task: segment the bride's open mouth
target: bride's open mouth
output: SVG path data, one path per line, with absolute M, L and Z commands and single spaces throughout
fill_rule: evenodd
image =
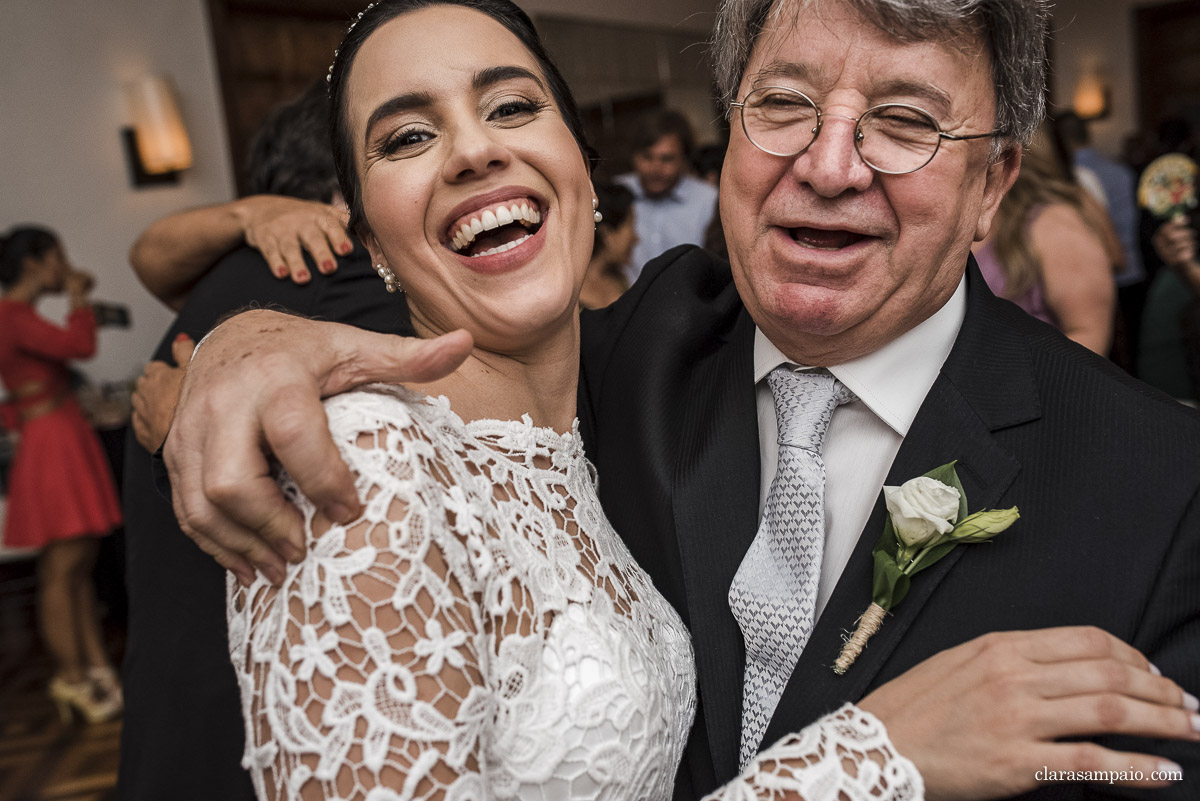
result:
M 506 199 L 478 208 L 456 219 L 446 230 L 446 240 L 451 250 L 460 255 L 475 258 L 497 255 L 512 250 L 530 239 L 541 229 L 543 218 L 543 211 L 539 200 L 529 196 L 521 196 Z

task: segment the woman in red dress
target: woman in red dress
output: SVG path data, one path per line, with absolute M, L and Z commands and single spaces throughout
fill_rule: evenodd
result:
M 92 277 L 71 267 L 55 234 L 32 226 L 13 229 L 0 243 L 0 376 L 12 401 L 12 423 L 19 429 L 19 440 L 11 469 L 3 540 L 10 547 L 40 547 L 38 616 L 43 638 L 58 666 L 48 691 L 66 721 L 74 708 L 89 723 L 111 719 L 121 712 L 120 689 L 103 644 L 96 614 L 92 576 L 100 538 L 121 524 L 120 507 L 104 452 L 69 388 L 67 360 L 91 357 L 96 347 L 96 323 L 87 297 L 92 285 Z M 71 309 L 66 327 L 59 327 L 38 315 L 34 305 L 43 295 L 67 292 Z

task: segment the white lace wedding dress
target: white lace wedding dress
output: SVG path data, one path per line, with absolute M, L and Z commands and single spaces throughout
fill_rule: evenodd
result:
M 634 801 L 668 799 L 695 709 L 694 663 L 688 632 L 606 522 L 577 432 L 559 434 L 526 421 L 460 421 L 444 399 L 428 399 L 398 388 L 376 387 L 327 400 L 330 429 L 356 480 L 367 511 L 350 526 L 314 525 L 314 508 L 285 476 L 281 484 L 305 515 L 310 553 L 277 590 L 261 578 L 247 589 L 229 579 L 228 614 L 231 657 L 239 679 L 246 730 L 245 759 L 259 799 L 538 799 Z M 849 705 L 772 747 L 714 799 L 792 796 L 799 801 L 899 801 L 921 798 L 921 779 L 910 762 L 896 754 L 877 719 Z

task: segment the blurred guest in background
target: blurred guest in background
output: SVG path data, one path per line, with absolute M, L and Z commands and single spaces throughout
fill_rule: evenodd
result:
M 1161 225 L 1151 239 L 1155 253 L 1165 269 L 1159 269 L 1149 290 L 1143 324 L 1138 364 L 1140 378 L 1174 397 L 1193 402 L 1200 401 L 1200 261 L 1197 257 L 1195 220 L 1180 216 Z
M 1059 328 L 1070 338 L 1103 356 L 1111 343 L 1115 302 L 1113 266 L 1121 260 L 1119 245 L 1103 212 L 1072 179 L 1056 155 L 1045 123 L 1026 152 L 1015 184 L 1004 198 L 989 235 L 973 249 L 987 283 L 997 295 L 1008 298 L 1034 316 Z
M 1137 366 L 1139 378 L 1176 398 L 1192 402 L 1200 401 L 1200 312 L 1200 261 L 1197 257 L 1196 232 L 1200 227 L 1200 208 L 1162 220 L 1143 207 L 1140 218 L 1140 230 L 1143 258 L 1149 281 L 1142 318 Z M 1147 154 L 1153 159 L 1168 154 L 1179 154 L 1195 159 L 1199 151 L 1191 124 L 1183 118 L 1168 118 L 1158 126 L 1154 146 Z
M 694 161 L 696 172 L 705 182 L 719 189 L 721 171 L 723 167 L 727 144 L 705 146 L 700 149 Z M 728 249 L 725 239 L 718 200 L 711 219 L 705 231 L 703 247 L 724 259 L 728 260 Z
M 133 429 L 140 442 L 127 441 L 125 480 L 129 637 L 124 668 L 129 704 L 123 728 L 118 792 L 121 799 L 183 799 L 235 801 L 254 799 L 250 778 L 240 765 L 244 736 L 236 679 L 230 668 L 226 635 L 224 570 L 188 540 L 178 526 L 169 500 L 155 491 L 151 453 L 162 442 L 171 419 L 182 371 L 167 364 L 174 350 L 175 361 L 186 360 L 193 343 L 229 312 L 255 303 L 388 333 L 412 334 L 402 295 L 385 293 L 364 246 L 347 238 L 331 201 L 340 202 L 328 136 L 328 108 L 324 79 L 265 121 L 250 150 L 247 187 L 256 194 L 224 205 L 186 211 L 159 221 L 142 234 L 130 254 L 134 269 L 149 288 L 181 312 L 160 344 L 135 393 Z M 299 241 L 279 236 L 280 227 L 305 220 L 331 238 L 316 244 L 319 233 L 307 239 L 319 266 L 299 255 Z M 257 243 L 258 250 L 243 245 L 221 256 L 244 239 Z
M 96 322 L 88 301 L 93 279 L 71 265 L 57 236 L 43 227 L 15 227 L 0 242 L 0 375 L 12 399 L 10 421 L 21 433 L 11 471 L 4 537 L 7 546 L 41 548 L 38 569 L 38 615 L 42 636 L 56 666 L 48 690 L 66 723 L 75 712 L 89 723 L 107 721 L 121 714 L 121 690 L 104 645 L 97 616 L 92 574 L 101 538 L 121 524 L 121 513 L 109 465 L 102 447 L 70 390 L 67 360 L 92 357 L 96 348 Z M 71 307 L 65 328 L 40 317 L 34 308 L 41 297 L 66 292 Z
M 1136 204 L 1136 175 L 1130 167 L 1109 159 L 1091 146 L 1086 122 L 1071 111 L 1055 117 L 1053 123 L 1070 156 L 1072 165 L 1078 171 L 1088 171 L 1098 178 L 1103 194 L 1093 194 L 1106 208 L 1123 253 L 1123 269 L 1115 276 L 1117 287 L 1128 286 L 1143 280 L 1145 276 L 1138 241 L 1138 212 Z M 1083 181 L 1079 185 L 1090 189 Z
M 595 182 L 594 187 L 599 215 L 596 224 L 594 247 L 580 295 L 579 302 L 582 307 L 592 309 L 609 306 L 629 287 L 622 270 L 629 262 L 638 239 L 635 227 L 634 197 L 632 192 L 623 185 Z
M 635 280 L 647 262 L 673 247 L 682 244 L 704 245 L 706 230 L 714 214 L 718 191 L 706 182 L 687 174 L 692 156 L 694 139 L 690 124 L 680 112 L 659 108 L 640 118 L 633 133 L 631 144 L 634 172 L 618 177 L 617 181 L 630 189 L 635 197 L 638 242 L 625 271 L 629 284 Z
M 1145 300 L 1147 285 L 1139 238 L 1139 214 L 1136 203 L 1136 174 L 1131 167 L 1109 159 L 1091 146 L 1087 123 L 1071 111 L 1054 117 L 1054 128 L 1067 153 L 1080 184 L 1104 205 L 1121 247 L 1124 267 L 1114 276 L 1120 313 L 1119 320 L 1128 354 L 1137 353 L 1137 338 L 1141 323 L 1141 313 Z M 1081 179 L 1082 174 L 1092 175 L 1099 183 L 1099 193 Z
M 694 170 L 697 177 L 715 188 L 719 188 L 719 181 L 727 146 L 723 144 L 705 145 L 698 149 L 693 161 Z

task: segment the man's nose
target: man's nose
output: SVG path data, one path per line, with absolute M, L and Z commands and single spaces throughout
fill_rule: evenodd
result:
M 797 180 L 807 183 L 821 196 L 834 197 L 848 190 L 865 191 L 874 179 L 874 171 L 862 158 L 856 146 L 857 120 L 844 115 L 824 114 L 821 118 L 820 128 L 814 140 L 804 152 L 795 158 L 792 171 Z

